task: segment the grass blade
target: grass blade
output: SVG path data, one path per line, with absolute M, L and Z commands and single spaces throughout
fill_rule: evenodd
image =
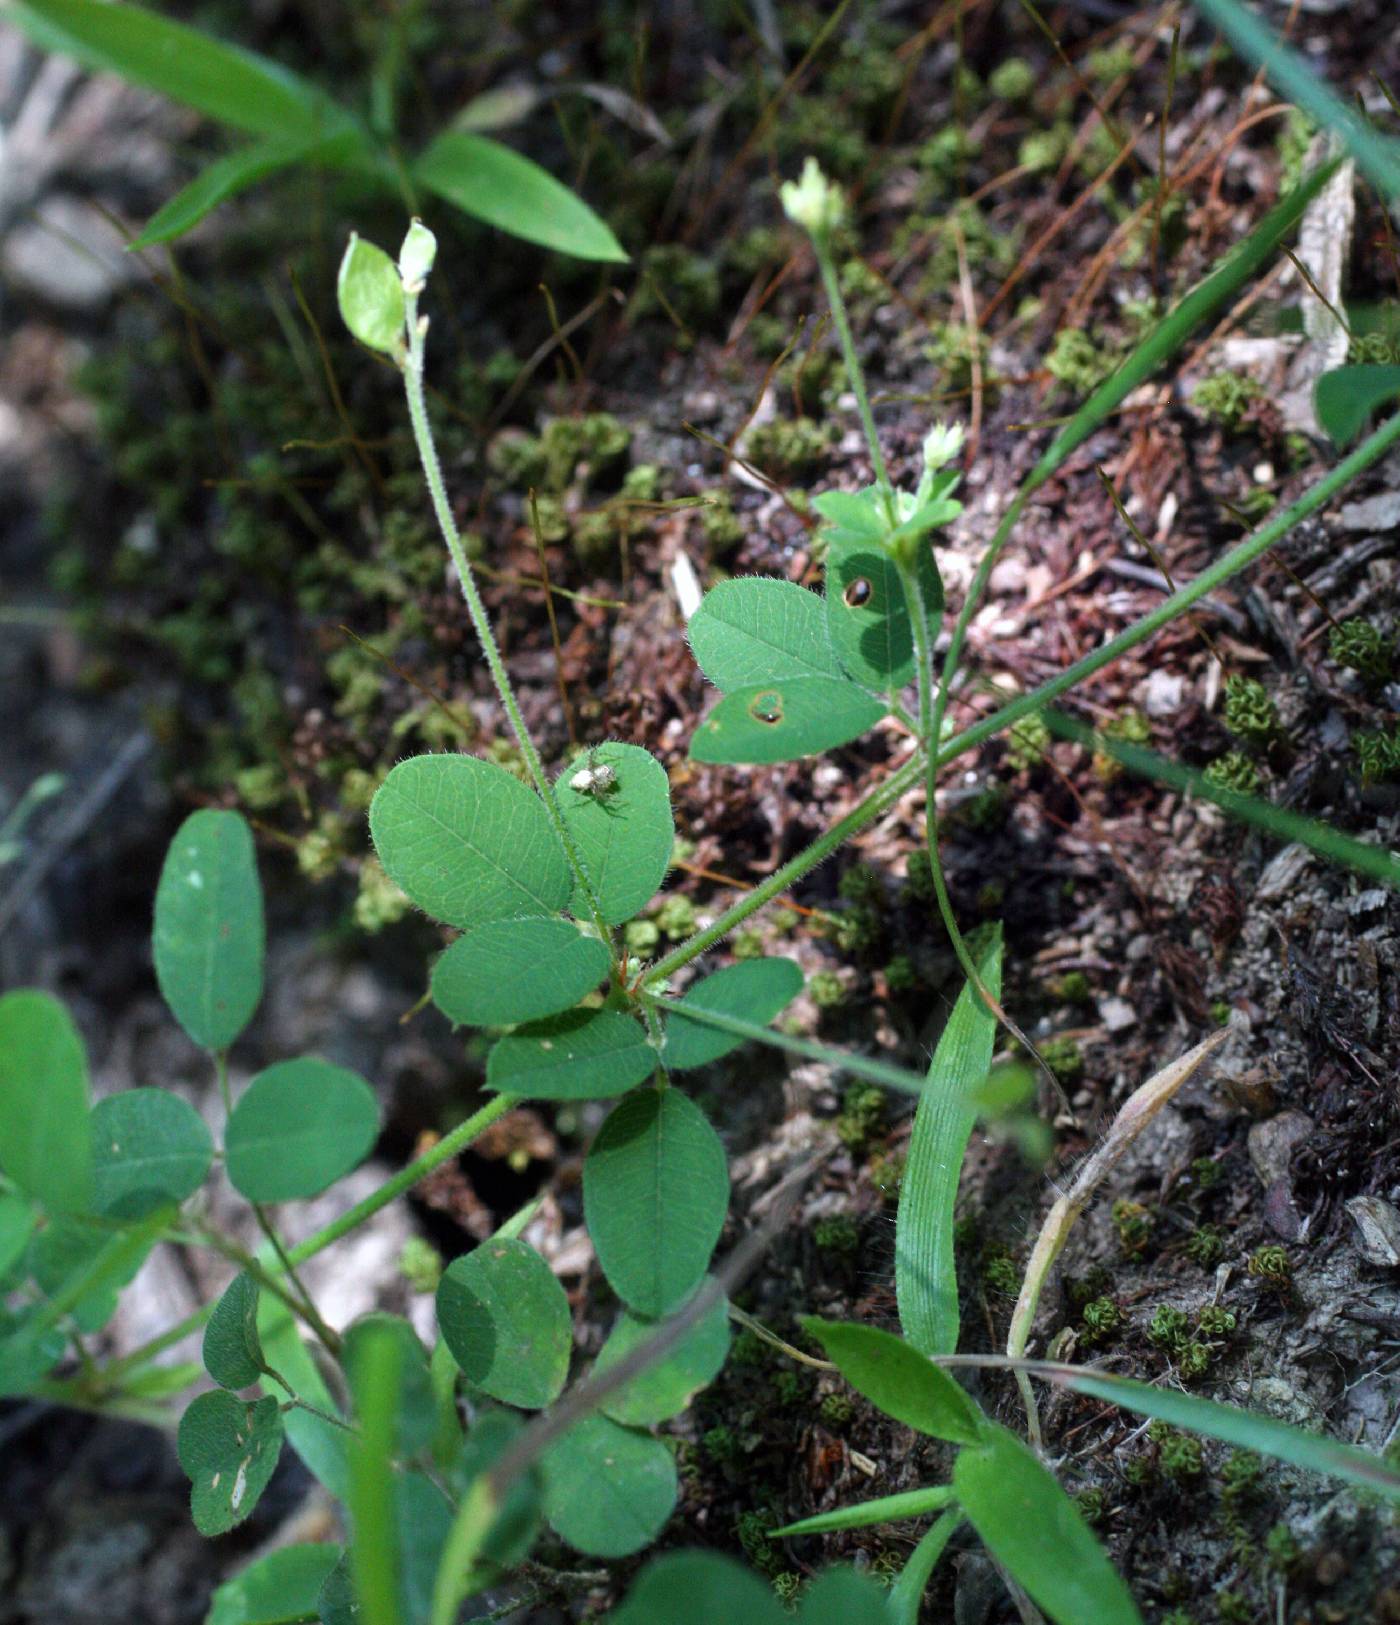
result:
M 365 1337 L 360 1353 L 360 1437 L 351 1452 L 348 1504 L 355 1535 L 350 1547 L 353 1580 L 365 1625 L 403 1625 L 398 1592 L 399 1543 L 394 1504 L 394 1478 L 391 1461 L 401 1389 L 401 1346 L 398 1339 L 377 1328 Z
M 807 1518 L 771 1531 L 768 1538 L 773 1539 L 843 1530 L 920 1517 L 946 1508 L 953 1498 L 952 1486 L 942 1485 L 888 1495 Z
M 1400 144 L 1378 132 L 1352 107 L 1342 100 L 1306 65 L 1305 61 L 1237 0 L 1195 0 L 1198 7 L 1227 38 L 1240 55 L 1262 69 L 1284 97 L 1339 137 L 1357 164 L 1384 195 L 1400 195 Z
M 964 1516 L 959 1508 L 950 1508 L 931 1527 L 920 1540 L 890 1591 L 887 1605 L 894 1625 L 918 1625 L 922 1599 L 939 1559 Z
M 1048 708 L 1042 714 L 1051 732 L 1107 754 L 1133 773 L 1210 801 L 1232 816 L 1283 840 L 1300 843 L 1326 858 L 1400 890 L 1400 858 L 1386 849 L 1359 841 L 1323 823 L 1255 797 L 1212 784 L 1202 773 L 1143 748 L 1098 734 L 1068 716 Z
M 956 1349 L 960 1318 L 953 1240 L 954 1210 L 965 1149 L 978 1113 L 971 1093 L 989 1074 L 997 1022 L 970 982 L 962 990 L 935 1051 L 916 1111 L 897 1215 L 895 1273 L 900 1321 L 906 1337 L 922 1354 L 948 1354 Z M 996 928 L 976 957 L 979 975 L 993 997 L 1000 999 L 1002 944 L 1000 929 Z

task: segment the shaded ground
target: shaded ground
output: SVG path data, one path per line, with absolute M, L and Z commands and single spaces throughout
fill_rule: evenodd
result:
M 480 542 L 511 663 L 550 760 L 577 739 L 632 738 L 666 762 L 690 866 L 680 889 L 710 912 L 838 817 L 903 749 L 892 727 L 828 760 L 766 771 L 694 768 L 684 753 L 706 698 L 682 638 L 671 567 L 816 580 L 801 490 L 869 478 L 808 263 L 778 224 L 773 182 L 813 149 L 858 199 L 843 272 L 897 473 L 938 412 L 975 424 L 966 513 L 939 558 L 954 601 L 1052 416 L 1063 411 L 1268 208 L 1308 139 L 1189 19 L 1161 149 L 1170 25 L 1155 8 L 1063 7 L 1046 13 L 1069 67 L 1016 6 L 965 6 L 960 56 L 952 8 L 851 10 L 822 44 L 820 15 L 781 7 L 781 66 L 753 31 L 694 13 L 527 7 L 472 41 L 429 14 L 421 103 L 445 114 L 487 83 L 607 81 L 638 99 L 625 119 L 561 96 L 507 135 L 582 187 L 640 259 L 615 282 L 449 221 L 434 289 L 433 377 L 453 495 Z M 309 1046 L 356 1066 L 385 1091 L 387 1164 L 469 1108 L 481 1069 L 430 1010 L 403 1027 L 436 934 L 395 914 L 366 861 L 362 811 L 379 770 L 414 748 L 510 749 L 420 498 L 393 380 L 339 340 L 328 299 L 346 225 L 394 241 L 402 220 L 381 202 L 292 181 L 214 219 L 171 266 L 62 281 L 52 245 L 97 228 L 92 200 L 127 223 L 145 217 L 208 139 L 143 96 L 78 100 L 57 94 L 51 150 L 97 119 L 124 161 L 98 172 L 81 158 L 20 194 L 8 238 L 0 466 L 22 499 L 4 521 L 3 806 L 48 767 L 70 778 L 0 882 L 0 973 L 69 997 L 93 1047 L 100 1088 L 161 1079 L 209 1105 L 210 1081 L 158 1013 L 145 942 L 160 852 L 187 806 L 212 799 L 257 816 L 272 901 L 273 997 L 236 1057 L 242 1070 Z M 947 778 L 945 860 L 960 918 L 1005 921 L 1007 1008 L 1057 1059 L 1070 1096 L 1048 1181 L 1007 1146 L 976 1144 L 965 1181 L 965 1347 L 1001 1348 L 1020 1261 L 1052 1191 L 1131 1089 L 1225 1018 L 1234 1030 L 1222 1062 L 1167 1111 L 1082 1224 L 1035 1338 L 1148 1380 L 1181 1380 L 1191 1345 L 1208 1349 L 1193 1388 L 1379 1447 L 1395 1444 L 1400 1291 L 1353 1204 L 1400 1199 L 1396 906 L 1385 893 L 1058 744 L 1029 761 L 994 742 Z M 1277 316 L 1299 296 L 1287 265 L 1041 490 L 994 575 L 969 662 L 989 686 L 1031 687 L 1151 608 L 1267 509 L 1307 488 L 1332 454 L 1296 417 L 1309 352 Z M 1395 787 L 1361 783 L 1354 733 L 1395 720 L 1396 688 L 1365 684 L 1327 659 L 1329 623 L 1361 612 L 1394 637 L 1400 464 L 1391 460 L 1241 583 L 1076 695 L 1077 714 L 1201 766 L 1236 744 L 1221 722 L 1225 678 L 1260 678 L 1284 728 L 1258 763 L 1274 800 L 1391 847 L 1400 836 Z M 1047 1438 L 1150 1616 L 1318 1621 L 1396 1618 L 1394 1524 L 1327 1485 L 1193 1451 L 1084 1400 L 1046 1402 Z M 770 1545 L 763 1528 L 855 1498 L 907 1488 L 943 1464 L 819 1377 L 742 1336 L 724 1376 L 677 1425 L 686 1492 L 667 1538 L 743 1549 L 781 1584 L 839 1553 L 887 1566 L 913 1543 L 897 1530 Z M 808 1311 L 893 1323 L 892 1214 L 907 1113 L 814 1070 L 749 1057 L 697 1090 L 736 1158 L 733 1238 L 784 1170 L 824 1147 L 803 1211 L 740 1301 L 784 1337 Z M 929 899 L 906 871 L 922 809 L 912 798 L 806 885 L 760 937 L 825 976 L 798 1014 L 825 1038 L 918 1064 L 958 984 Z M 0 1619 L 83 1618 L 86 1602 L 54 1602 L 57 1501 L 128 1493 L 142 1506 L 128 1547 L 106 1528 L 106 1585 L 169 1564 L 170 1620 L 202 1618 L 206 1554 L 183 1524 L 181 1477 L 145 1435 L 125 1487 L 102 1477 L 128 1447 L 85 1422 L 9 1412 L 14 1585 Z M 579 1158 L 598 1111 L 525 1117 L 413 1208 L 411 1221 L 450 1254 L 544 1188 L 549 1198 L 531 1234 L 576 1296 L 583 1352 L 600 1346 L 609 1313 L 580 1229 Z M 1343 88 L 1397 82 L 1400 46 L 1379 1 L 1297 23 L 1318 67 Z M 332 1322 L 377 1298 L 423 1313 L 393 1262 L 409 1220 L 327 1272 Z M 1396 281 L 1387 220 L 1362 188 L 1345 297 L 1383 309 Z M 1010 1619 L 986 1560 L 966 1550 L 931 1589 L 928 1618 Z M 329 5 L 305 35 L 267 7 L 261 43 L 350 75 Z M 169 1262 L 117 1339 L 147 1336 L 143 1316 L 202 1299 L 213 1282 Z M 1222 424 L 1192 397 L 1221 368 L 1257 379 Z M 556 653 L 524 491 L 534 484 L 554 586 Z M 6 37 L 9 117 L 43 87 Z M 13 245 L 58 198 L 36 274 Z M 217 1558 L 230 1566 L 296 1502 L 296 1479 L 260 1527 Z M 1014 1424 L 1014 1396 L 989 1379 L 980 1396 Z M 1097 471 L 1103 470 L 1147 544 L 1127 534 Z M 1030 77 L 988 85 L 1014 53 Z M 582 1581 L 569 1612 L 607 1601 Z

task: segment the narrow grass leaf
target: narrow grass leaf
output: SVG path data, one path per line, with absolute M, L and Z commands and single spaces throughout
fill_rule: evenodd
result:
M 157 980 L 166 1004 L 194 1042 L 211 1051 L 225 1049 L 242 1032 L 262 996 L 265 935 L 262 898 L 251 831 L 244 817 L 234 812 L 202 808 L 185 819 L 169 846 L 159 879 L 154 910 L 153 948 Z
M 526 1559 L 534 1545 L 542 1519 L 540 1478 L 537 1467 L 532 1466 L 514 1477 L 502 1496 L 499 1511 L 479 1551 L 482 1560 L 508 1570 Z M 460 1497 L 492 1468 L 525 1428 L 524 1420 L 514 1412 L 496 1408 L 476 1409 L 465 1440 L 459 1439 L 459 1449 L 451 1465 L 450 1482 Z
M 774 1019 L 803 988 L 803 975 L 797 962 L 781 956 L 739 961 L 693 983 L 682 998 L 668 1005 L 662 1059 L 669 1070 L 683 1070 L 710 1064 L 742 1045 L 744 1039 L 686 1016 L 687 1009 L 734 1015 L 763 1026 Z
M 1318 77 L 1302 58 L 1238 0 L 1194 0 L 1200 10 L 1219 28 L 1242 57 L 1262 69 L 1282 95 L 1312 118 L 1339 137 L 1359 167 L 1385 196 L 1393 197 L 1400 193 L 1400 145 L 1374 128 L 1355 108 L 1338 96 Z
M 411 164 L 412 178 L 468 214 L 513 235 L 580 259 L 624 263 L 629 258 L 608 226 L 578 196 L 530 160 L 493 139 L 459 130 L 449 130 L 438 136 Z
M 50 1300 L 45 1309 L 50 1324 L 70 1313 L 79 1330 L 90 1334 L 101 1329 L 115 1313 L 121 1288 L 129 1284 L 147 1258 L 158 1232 L 168 1221 L 171 1209 L 158 1209 L 133 1229 L 113 1231 L 110 1227 L 67 1216 L 56 1217 L 35 1236 L 30 1254 L 30 1268 L 34 1279 Z
M 851 681 L 828 677 L 805 677 L 739 688 L 726 695 L 709 713 L 691 738 L 690 757 L 697 762 L 768 765 L 797 759 L 832 749 L 864 734 L 884 716 L 888 706 Z
M 1356 870 L 1400 890 L 1400 857 L 1384 848 L 1362 842 L 1318 821 L 1258 798 L 1214 785 L 1201 773 L 1141 747 L 1094 732 L 1063 713 L 1047 708 L 1043 713 L 1047 726 L 1056 734 L 1105 753 L 1133 773 L 1214 803 L 1230 816 L 1261 829 L 1283 841 L 1301 843 L 1331 861 Z
M 988 1424 L 975 1403 L 958 1384 L 909 1343 L 890 1332 L 855 1323 L 826 1321 L 811 1316 L 802 1318 L 803 1329 L 818 1342 L 849 1383 L 886 1414 L 923 1434 L 957 1443 L 973 1443 L 981 1438 Z
M 573 923 L 560 919 L 532 918 L 489 922 L 459 937 L 435 963 L 430 981 L 433 1002 L 452 1022 L 472 1026 L 503 1026 L 536 1020 L 571 1008 L 606 977 L 610 961 L 607 947 L 595 937 L 584 936 Z
M 727 1158 L 719 1137 L 699 1108 L 676 1088 L 639 1091 L 623 1100 L 606 1120 L 585 1157 L 583 1174 L 584 1216 L 602 1270 L 621 1300 L 637 1314 L 655 1320 L 676 1310 L 700 1286 L 728 1210 L 729 1190 Z
M 1057 1363 L 1025 1361 L 1018 1367 L 1030 1374 L 1131 1411 L 1322 1474 L 1343 1479 L 1354 1486 L 1377 1494 L 1400 1507 L 1400 1468 L 1383 1457 L 1333 1439 L 1299 1429 L 1252 1410 L 1247 1410 L 1121 1377 Z
M 304 1465 L 333 1498 L 344 1503 L 349 1494 L 348 1430 L 330 1419 L 342 1416 L 341 1407 L 329 1388 L 303 1337 L 298 1321 L 282 1301 L 268 1292 L 260 1295 L 257 1314 L 258 1337 L 268 1366 L 277 1372 L 299 1397 L 326 1414 L 322 1416 L 298 1406 L 283 1415 L 286 1438 Z M 265 1375 L 261 1381 L 262 1392 L 280 1401 L 286 1397 L 284 1386 Z
M 658 1059 L 638 1021 L 620 1011 L 581 1009 L 524 1026 L 498 1041 L 487 1060 L 487 1089 L 536 1099 L 573 1100 L 606 1098 L 622 1093 L 651 1077 Z
M 694 1396 L 717 1376 L 728 1354 L 731 1339 L 728 1301 L 722 1295 L 664 1356 L 604 1400 L 601 1410 L 623 1425 L 648 1426 L 668 1420 L 685 1410 Z M 664 1329 L 667 1322 L 648 1320 L 625 1310 L 616 1322 L 594 1365 L 595 1374 L 602 1374 Z
M 571 1546 L 590 1557 L 613 1558 L 627 1556 L 649 1544 L 661 1532 L 675 1505 L 678 1481 L 675 1454 L 663 1442 L 597 1414 L 579 1421 L 543 1453 L 544 1514 L 557 1535 Z
M 561 1392 L 567 1376 L 572 1337 L 572 1317 L 564 1290 L 540 1254 L 520 1240 L 491 1239 L 450 1264 L 437 1289 L 437 1312 L 442 1337 L 467 1380 L 495 1399 L 525 1409 L 539 1409 L 551 1403 Z
M 554 788 L 562 816 L 607 925 L 622 924 L 639 912 L 658 890 L 671 863 L 675 837 L 668 776 L 663 765 L 644 748 L 609 740 L 574 759 L 561 774 Z M 571 909 L 580 920 L 588 917 L 587 897 L 581 886 L 575 886 Z M 597 769 L 611 770 L 611 780 L 604 775 L 602 787 L 590 791 L 576 783 L 583 774 L 597 780 Z
M 982 1447 L 961 1451 L 954 1464 L 953 1487 L 958 1502 L 992 1554 L 1057 1625 L 1142 1625 L 1141 1614 L 1098 1540 L 1060 1484 L 1022 1441 L 1002 1427 L 987 1423 Z
M 939 1485 L 880 1497 L 807 1518 L 771 1531 L 769 1538 L 776 1539 L 865 1527 L 923 1517 L 946 1508 L 954 1496 L 951 1486 Z
M 400 1599 L 400 1540 L 395 1508 L 396 1477 L 392 1462 L 402 1380 L 403 1347 L 399 1338 L 380 1325 L 371 1328 L 356 1351 L 356 1396 L 360 1430 L 350 1447 L 350 1488 L 348 1507 L 354 1537 L 349 1546 L 350 1567 L 362 1625 L 403 1625 L 405 1618 Z
M 435 919 L 464 929 L 498 919 L 555 914 L 569 902 L 574 878 L 545 808 L 535 794 L 500 766 L 464 755 L 426 755 L 407 759 L 393 768 L 373 798 L 370 811 L 370 832 L 385 871 L 418 906 Z
M 274 1064 L 254 1077 L 230 1114 L 225 1137 L 226 1172 L 233 1186 L 251 1201 L 262 1203 L 309 1198 L 318 1195 L 361 1162 L 373 1147 L 379 1128 L 379 1108 L 372 1090 L 359 1075 L 314 1056 Z
M 688 624 L 687 634 L 694 657 L 708 680 L 724 691 L 801 677 L 841 677 L 842 670 L 828 633 L 822 597 L 791 582 L 765 577 L 746 577 L 723 582 L 706 594 Z
M 1348 365 L 1325 373 L 1317 380 L 1314 393 L 1317 416 L 1322 427 L 1338 448 L 1348 446 L 1362 431 L 1374 411 L 1400 394 L 1400 365 Z
M 204 1333 L 202 1351 L 203 1367 L 219 1386 L 234 1391 L 246 1388 L 259 1380 L 267 1367 L 258 1330 L 259 1286 L 249 1275 L 240 1273 L 230 1284 L 216 1303 Z
M 120 1218 L 141 1218 L 160 1205 L 181 1202 L 201 1186 L 212 1163 L 214 1146 L 210 1132 L 199 1114 L 183 1099 L 163 1089 L 152 1087 L 123 1091 L 99 1101 L 91 1112 L 93 1203 L 97 1212 Z
M 655 1558 L 640 1574 L 616 1616 L 615 1625 L 710 1625 L 714 1622 L 729 1621 L 744 1625 L 786 1625 L 789 1619 L 770 1586 L 735 1560 L 712 1552 L 686 1551 Z
M 960 1316 L 954 1245 L 954 1218 L 962 1164 L 978 1112 L 975 1092 L 988 1076 L 998 1023 L 972 983 L 964 985 L 937 1045 L 915 1115 L 898 1206 L 895 1242 L 895 1284 L 901 1324 L 907 1340 L 925 1355 L 952 1353 L 957 1345 Z M 1002 956 L 1001 928 L 994 926 L 972 950 L 980 977 L 994 998 L 1000 999 Z
M 368 1401 L 366 1387 L 374 1356 L 369 1345 L 386 1338 L 397 1343 L 399 1392 L 396 1405 L 392 1453 L 397 1457 L 413 1457 L 426 1448 L 435 1434 L 438 1419 L 435 1398 L 429 1373 L 427 1353 L 412 1326 L 402 1317 L 376 1310 L 359 1318 L 344 1330 L 342 1361 L 356 1412 L 363 1416 Z
M 42 48 L 70 56 L 92 69 L 114 73 L 234 127 L 271 136 L 320 131 L 350 119 L 315 86 L 267 58 L 220 41 L 138 5 L 97 0 L 8 0 L 4 14 Z
M 20 989 L 0 996 L 0 1168 L 16 1185 L 54 1212 L 79 1211 L 88 1206 L 92 1187 L 91 1137 L 88 1128 L 88 1079 L 85 1047 L 63 1004 L 42 991 Z
M 323 1584 L 342 1556 L 342 1547 L 325 1542 L 287 1546 L 256 1559 L 215 1590 L 204 1625 L 288 1625 L 301 1621 L 315 1621 L 318 1616 L 318 1598 Z
M 395 1474 L 393 1505 L 399 1548 L 399 1590 L 401 1613 L 405 1625 L 413 1625 L 429 1617 L 434 1585 L 453 1520 L 453 1508 L 438 1485 L 421 1472 L 411 1471 Z
M 181 1466 L 192 1482 L 191 1507 L 195 1527 L 205 1536 L 224 1534 L 251 1515 L 277 1466 L 284 1437 L 279 1403 L 271 1397 L 248 1403 L 221 1389 L 198 1396 L 183 1413 L 178 1429 L 177 1452 Z
M 919 1625 L 923 1597 L 933 1573 L 951 1538 L 964 1518 L 961 1509 L 954 1507 L 945 1512 L 926 1532 L 910 1555 L 888 1595 L 888 1605 L 892 1625 Z

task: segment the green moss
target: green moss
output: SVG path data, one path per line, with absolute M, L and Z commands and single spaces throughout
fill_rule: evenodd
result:
M 1041 1056 L 1046 1065 L 1061 1084 L 1067 1086 L 1074 1084 L 1083 1076 L 1085 1065 L 1083 1054 L 1077 1041 L 1068 1035 L 1056 1035 L 1047 1040 L 1040 1048 Z
M 918 985 L 918 978 L 913 962 L 907 955 L 900 954 L 892 957 L 884 967 L 884 974 L 887 988 L 892 995 L 910 991 Z
M 626 456 L 631 444 L 631 431 L 612 414 L 599 412 L 573 417 L 560 417 L 548 420 L 541 431 L 540 446 L 544 462 L 545 487 L 552 492 L 562 492 L 578 478 L 588 487 L 595 487 L 599 477 L 615 468 Z
M 680 244 L 654 244 L 644 251 L 633 309 L 635 315 L 678 318 L 687 327 L 704 329 L 718 313 L 721 301 L 721 286 L 718 268 L 712 260 Z
M 982 882 L 977 891 L 975 903 L 980 914 L 993 915 L 1000 910 L 1005 899 L 1006 883 L 1001 877 L 994 877 Z
M 840 976 L 832 971 L 816 971 L 808 982 L 808 991 L 814 1003 L 819 1010 L 830 1010 L 842 1006 L 846 1001 L 846 988 Z
M 935 895 L 931 855 L 925 848 L 917 848 L 908 855 L 906 873 L 906 888 L 911 897 L 920 902 L 930 901 Z
M 872 1185 L 888 1201 L 897 1200 L 902 1186 L 906 1165 L 906 1156 L 903 1152 L 879 1153 L 870 1159 L 869 1170 Z
M 1287 193 L 1299 184 L 1311 145 L 1318 132 L 1317 124 L 1297 108 L 1289 107 L 1277 140 L 1277 148 L 1281 164 L 1280 191 Z
M 1301 1564 L 1303 1549 L 1297 1537 L 1285 1523 L 1277 1523 L 1269 1530 L 1263 1541 L 1263 1555 L 1267 1567 L 1277 1574 L 1287 1576 L 1297 1571 Z
M 575 515 L 570 538 L 573 551 L 584 570 L 594 571 L 606 567 L 617 555 L 622 528 L 618 516 L 609 506 Z
M 1125 42 L 1119 42 L 1091 51 L 1083 63 L 1084 76 L 1105 85 L 1115 79 L 1132 73 L 1136 67 L 1133 48 Z
M 1213 1269 L 1225 1256 L 1226 1247 L 1224 1235 L 1216 1225 L 1204 1224 L 1197 1227 L 1188 1238 L 1185 1247 L 1186 1256 L 1203 1269 Z
M 1369 682 L 1382 683 L 1389 680 L 1394 668 L 1394 645 L 1373 622 L 1357 616 L 1333 627 L 1329 637 L 1329 658 L 1334 662 L 1357 673 Z
M 1192 404 L 1197 411 L 1228 434 L 1238 434 L 1244 425 L 1247 414 L 1254 405 L 1266 398 L 1266 392 L 1259 382 L 1247 374 L 1228 371 L 1218 371 L 1201 382 L 1193 393 Z
M 821 1251 L 846 1256 L 854 1254 L 859 1248 L 859 1230 L 854 1220 L 845 1215 L 834 1215 L 817 1221 L 812 1228 L 813 1241 Z
M 759 469 L 780 480 L 804 481 L 816 472 L 826 458 L 832 438 L 830 428 L 804 415 L 791 420 L 775 419 L 754 426 L 749 432 L 745 446 L 745 454 Z
M 1088 396 L 1113 370 L 1118 359 L 1111 348 L 1098 344 L 1081 329 L 1067 328 L 1057 333 L 1044 364 L 1051 376 L 1064 385 L 1076 396 Z
M 412 1236 L 403 1244 L 398 1261 L 398 1269 L 413 1291 L 421 1295 L 436 1292 L 444 1267 L 443 1259 L 436 1249 L 422 1237 Z
M 851 907 L 836 916 L 832 934 L 834 940 L 844 953 L 868 955 L 882 939 L 884 932 L 883 921 L 877 910 L 867 906 Z
M 1184 1349 L 1191 1339 L 1191 1328 L 1189 1316 L 1182 1309 L 1160 1303 L 1155 1309 L 1147 1329 L 1147 1338 L 1159 1347 L 1174 1353 Z
M 1156 1221 L 1150 1210 L 1141 1204 L 1121 1197 L 1114 1202 L 1111 1211 L 1111 1218 L 1118 1235 L 1121 1248 L 1126 1255 L 1133 1256 L 1143 1251 L 1151 1239 Z
M 873 868 L 863 863 L 855 863 L 846 868 L 838 883 L 838 894 L 847 901 L 853 903 L 875 903 L 883 899 L 883 889 L 880 878 Z
M 1092 1528 L 1102 1524 L 1108 1512 L 1108 1497 L 1100 1487 L 1090 1486 L 1076 1493 L 1074 1500 L 1081 1515 Z
M 1046 991 L 1051 998 L 1060 1002 L 1076 1005 L 1084 1005 L 1090 1003 L 1093 997 L 1092 988 L 1087 976 L 1083 971 L 1075 970 L 1049 979 L 1046 984 Z
M 763 958 L 766 952 L 766 943 L 763 933 L 755 927 L 746 927 L 735 933 L 730 945 L 734 958 L 741 960 Z
M 836 1392 L 827 1395 L 821 1400 L 820 1409 L 821 1419 L 830 1426 L 838 1428 L 849 1422 L 855 1406 L 848 1394 Z
M 1109 1341 L 1122 1325 L 1124 1318 L 1121 1308 L 1111 1297 L 1100 1296 L 1084 1304 L 1081 1315 L 1083 1326 L 1082 1341 L 1089 1346 Z
M 989 1291 L 1000 1296 L 1014 1297 L 1019 1293 L 1022 1275 L 1018 1262 L 1008 1249 L 998 1243 L 991 1243 L 984 1250 L 981 1261 L 981 1274 L 983 1282 Z
M 383 869 L 377 858 L 368 855 L 360 864 L 357 895 L 354 906 L 354 918 L 360 929 L 371 935 L 401 919 L 411 910 L 410 900 Z
M 1360 765 L 1363 783 L 1370 785 L 1400 778 L 1400 723 L 1388 730 L 1358 730 L 1352 735 L 1351 744 Z
M 1216 1596 L 1216 1612 L 1221 1625 L 1254 1625 L 1259 1617 L 1259 1610 L 1240 1592 L 1233 1590 L 1219 1591 Z
M 836 1131 L 843 1144 L 854 1149 L 864 1146 L 868 1140 L 881 1131 L 885 1119 L 886 1101 L 884 1091 L 870 1083 L 858 1082 L 848 1086 L 843 1096 L 841 1113 L 836 1120 Z
M 660 943 L 661 933 L 656 922 L 650 919 L 634 919 L 623 926 L 623 941 L 629 953 L 645 956 L 654 952 Z
M 1258 680 L 1237 675 L 1226 678 L 1223 717 L 1226 728 L 1244 743 L 1256 751 L 1264 751 L 1282 738 L 1283 730 L 1277 707 L 1265 688 Z
M 790 251 L 787 238 L 777 226 L 757 226 L 749 229 L 726 242 L 723 250 L 726 266 L 734 271 L 736 275 L 748 281 L 782 266 Z
M 972 385 L 974 354 L 983 370 L 984 387 L 987 382 L 986 369 L 989 363 L 990 344 L 985 334 L 956 320 L 930 323 L 929 336 L 923 347 L 923 353 L 937 370 L 942 390 L 949 395 L 965 393 Z
M 1044 174 L 1056 170 L 1070 149 L 1074 133 L 1073 126 L 1064 121 L 1032 132 L 1022 139 L 1017 154 L 1017 166 L 1036 174 Z
M 693 903 L 688 897 L 678 894 L 667 898 L 656 912 L 654 918 L 659 929 L 670 941 L 680 940 L 693 934 L 697 925 L 697 912 Z
M 1051 732 L 1038 711 L 1023 718 L 1009 729 L 1005 737 L 1005 754 L 1008 765 L 1015 771 L 1028 771 L 1039 765 L 1045 760 L 1052 739 Z
M 507 488 L 523 494 L 527 490 L 544 488 L 546 463 L 543 446 L 539 437 L 517 428 L 508 428 L 499 432 L 489 443 L 486 454 L 487 466 Z
M 1229 751 L 1212 760 L 1204 770 L 1203 776 L 1207 783 L 1217 788 L 1245 795 L 1258 795 L 1262 782 L 1260 771 L 1254 761 L 1242 751 Z
M 993 97 L 1010 102 L 1020 102 L 1030 98 L 1038 81 L 1035 67 L 1026 59 L 1013 57 L 1001 62 L 990 74 L 987 81 L 988 90 Z
M 919 149 L 915 159 L 922 177 L 917 199 L 920 207 L 927 207 L 954 195 L 960 178 L 969 163 L 981 154 L 981 142 L 971 137 L 955 123 L 950 123 L 938 130 Z
M 1224 1338 L 1235 1330 L 1237 1319 L 1235 1313 L 1219 1305 L 1204 1305 L 1197 1314 L 1197 1331 L 1204 1337 L 1213 1339 Z
M 1292 1276 L 1292 1266 L 1286 1248 L 1279 1244 L 1265 1244 L 1257 1249 L 1250 1257 L 1247 1268 L 1250 1275 L 1276 1288 L 1291 1288 Z
M 734 512 L 731 495 L 725 490 L 709 493 L 701 510 L 701 525 L 712 557 L 722 557 L 738 546 L 744 539 L 744 527 Z
M 629 468 L 622 481 L 621 496 L 629 502 L 644 503 L 653 503 L 660 500 L 663 487 L 663 472 L 659 465 L 652 463 L 641 463 Z

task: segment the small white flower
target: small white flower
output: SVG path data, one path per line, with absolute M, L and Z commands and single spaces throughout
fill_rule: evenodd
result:
M 786 182 L 779 188 L 782 205 L 789 219 L 815 237 L 827 235 L 841 223 L 845 214 L 845 202 L 841 190 L 826 178 L 815 158 L 807 157 L 799 182 Z
M 961 452 L 966 438 L 966 433 L 962 425 L 954 424 L 936 423 L 927 434 L 923 443 L 923 454 L 926 473 L 933 473 L 945 466 Z
M 435 260 L 437 244 L 434 234 L 415 217 L 404 239 L 399 254 L 398 269 L 406 291 L 413 293 L 421 292 Z

